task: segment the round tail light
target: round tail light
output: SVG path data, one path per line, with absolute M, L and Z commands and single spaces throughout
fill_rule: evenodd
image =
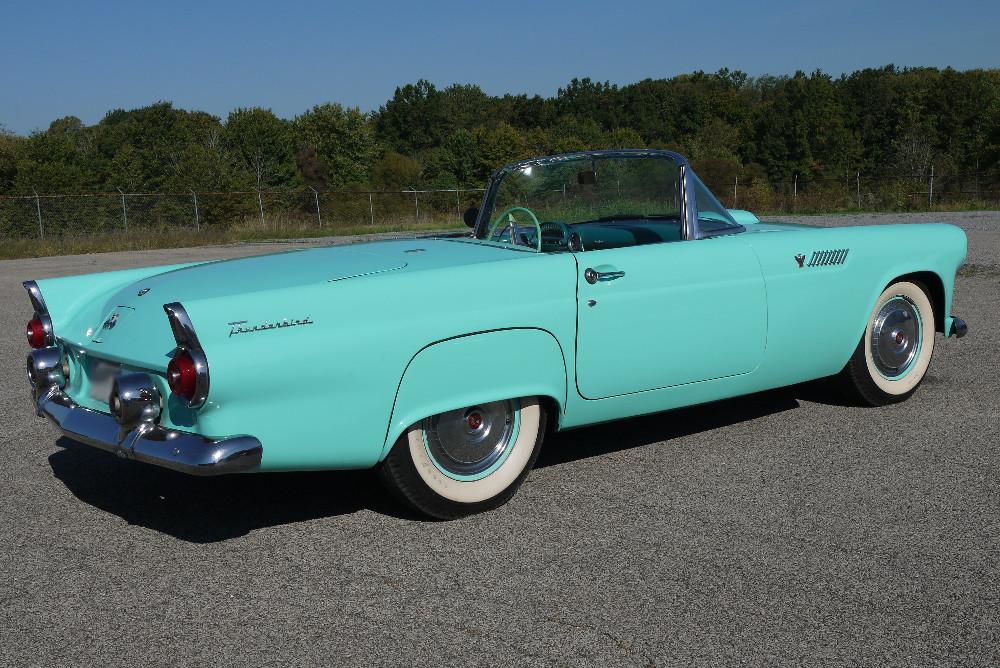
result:
M 32 320 L 27 323 L 26 330 L 27 340 L 32 349 L 39 349 L 45 347 L 47 339 L 45 328 L 41 319 L 37 315 Z
M 194 398 L 197 387 L 197 369 L 194 359 L 188 351 L 181 349 L 175 352 L 167 367 L 167 379 L 171 392 L 189 401 Z

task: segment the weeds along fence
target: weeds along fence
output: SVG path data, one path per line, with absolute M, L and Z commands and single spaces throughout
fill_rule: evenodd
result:
M 801 178 L 797 176 L 785 181 L 768 181 L 764 179 L 720 178 L 705 178 L 706 183 L 728 207 L 771 213 L 813 213 L 841 211 L 928 211 L 957 208 L 984 209 L 1000 209 L 1000 183 L 981 172 L 957 173 L 935 176 L 933 168 L 927 173 L 912 175 L 872 175 L 853 171 L 840 176 Z
M 162 193 L 81 193 L 67 194 L 33 193 L 29 195 L 0 196 L 0 236 L 10 238 L 105 234 L 118 234 L 145 229 L 167 230 L 185 228 L 194 230 L 238 226 L 263 231 L 292 227 L 317 230 L 317 234 L 335 233 L 337 228 L 454 226 L 460 224 L 465 209 L 480 204 L 482 189 L 407 190 L 403 191 L 325 191 L 307 190 Z
M 127 233 L 134 230 L 202 230 L 237 227 L 258 232 L 293 229 L 304 231 L 315 228 L 317 235 L 335 233 L 339 229 L 429 228 L 460 225 L 464 209 L 480 204 L 483 189 L 459 189 L 384 191 L 333 191 L 306 189 L 217 192 L 135 193 L 124 192 L 0 195 L 0 238 L 20 238 Z M 840 177 L 800 178 L 776 182 L 732 176 L 702 175 L 707 184 L 727 206 L 771 214 L 846 211 L 923 211 L 954 208 L 1000 209 L 1000 184 L 975 173 L 935 176 L 933 171 L 917 176 L 879 176 L 853 172 Z

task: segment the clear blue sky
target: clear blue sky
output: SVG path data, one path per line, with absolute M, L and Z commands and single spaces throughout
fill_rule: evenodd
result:
M 586 0 L 556 2 L 503 0 L 489 3 L 425 2 L 211 2 L 75 2 L 8 3 L 0 12 L 0 124 L 20 133 L 46 127 L 52 119 L 73 114 L 92 124 L 113 108 L 131 108 L 162 100 L 223 116 L 237 106 L 264 106 L 287 118 L 326 100 L 373 110 L 390 98 L 396 86 L 425 77 L 440 87 L 454 82 L 475 83 L 492 95 L 507 92 L 551 95 L 574 76 L 624 83 L 696 70 L 740 69 L 754 75 L 820 69 L 835 74 L 883 64 L 968 67 L 1000 67 L 1000 3 L 974 0 L 886 2 L 843 0 L 836 2 L 756 2 L 749 0 L 615 2 Z

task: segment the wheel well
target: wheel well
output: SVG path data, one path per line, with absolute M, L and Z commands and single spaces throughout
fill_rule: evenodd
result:
M 945 306 L 945 299 L 944 286 L 942 280 L 936 273 L 929 271 L 921 271 L 899 276 L 892 280 L 890 284 L 902 281 L 916 282 L 924 287 L 929 294 L 934 311 L 935 319 L 935 331 L 944 332 Z
M 558 430 L 560 419 L 561 408 L 557 400 L 552 397 L 541 394 L 538 398 L 545 410 L 546 416 L 546 434 L 553 433 Z

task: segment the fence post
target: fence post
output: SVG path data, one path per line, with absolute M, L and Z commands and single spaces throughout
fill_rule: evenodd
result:
M 123 218 L 124 231 L 127 235 L 128 231 L 127 210 L 126 206 L 125 193 L 118 187 L 118 191 L 121 195 Z
M 860 172 L 857 172 L 856 175 L 857 199 L 858 207 L 859 211 L 861 208 L 861 202 L 860 179 Z
M 976 166 L 974 175 L 975 181 L 975 196 L 976 202 L 980 200 L 979 175 L 979 159 L 977 158 L 976 162 Z
M 194 205 L 195 222 L 196 230 L 200 230 L 199 217 L 199 213 L 197 195 L 192 189 L 190 192 L 192 194 Z
M 44 236 L 42 218 L 40 206 L 40 199 L 36 189 L 32 187 L 36 203 L 36 210 L 38 222 L 39 230 L 39 238 L 43 240 Z
M 460 189 L 456 188 L 455 192 L 456 198 L 456 213 L 459 220 L 462 222 L 463 218 L 461 210 L 460 195 Z
M 262 202 L 262 196 L 261 191 L 259 188 L 257 191 L 259 208 L 260 216 L 262 227 L 266 227 L 264 210 Z
M 371 191 L 368 192 L 371 226 L 375 226 L 374 225 L 373 200 Z
M 737 205 L 738 199 L 738 174 L 735 178 L 734 187 L 734 194 L 733 203 L 734 209 Z
M 934 167 L 932 164 L 930 169 L 929 190 L 929 208 L 933 208 L 933 204 L 934 172 Z
M 412 185 L 408 187 L 413 191 L 414 195 L 415 207 L 415 224 L 419 224 L 419 204 L 417 191 Z
M 313 192 L 317 215 L 318 219 L 318 224 L 321 228 L 323 225 L 321 214 L 319 198 L 318 197 L 318 192 L 312 186 L 308 186 L 311 191 Z

